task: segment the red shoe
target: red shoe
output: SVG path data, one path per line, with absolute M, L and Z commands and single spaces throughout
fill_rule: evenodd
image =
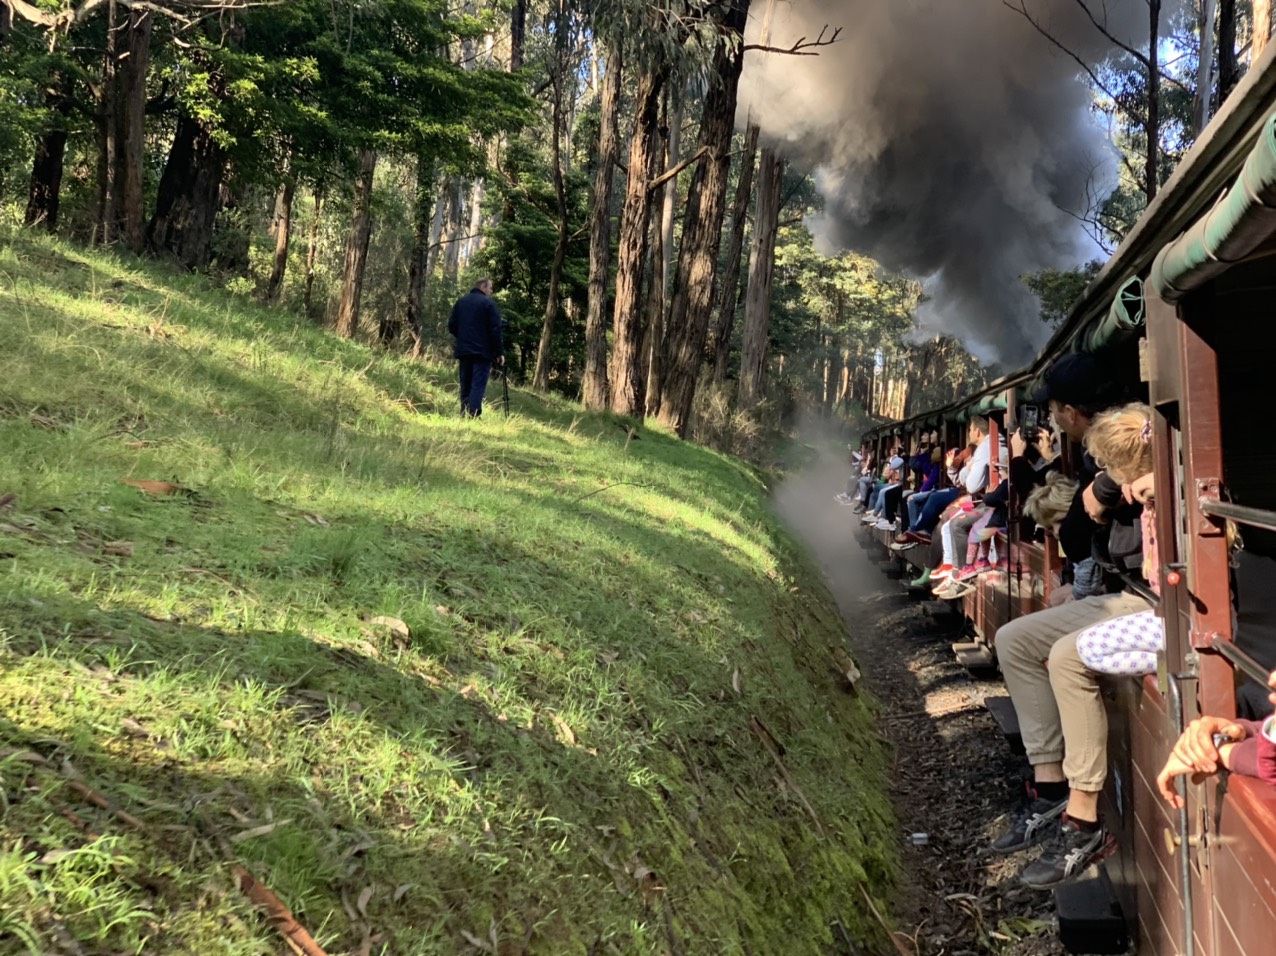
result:
M 942 564 L 939 568 L 932 572 L 930 579 L 931 582 L 938 583 L 946 580 L 952 577 L 954 570 L 953 566 L 949 564 Z

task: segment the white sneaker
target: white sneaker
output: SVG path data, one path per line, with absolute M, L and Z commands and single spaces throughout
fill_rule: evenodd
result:
M 877 522 L 875 526 L 877 530 L 886 531 L 893 531 L 895 527 L 894 523 L 883 518 Z

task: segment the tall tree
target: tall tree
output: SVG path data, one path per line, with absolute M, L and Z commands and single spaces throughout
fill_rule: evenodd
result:
M 1219 0 L 1218 13 L 1218 101 L 1220 108 L 1240 79 L 1240 68 L 1236 48 L 1237 34 L 1238 0 Z
M 1272 30 L 1272 11 L 1271 0 L 1253 0 L 1252 11 L 1253 28 L 1252 55 L 1252 61 L 1256 61 L 1262 54 L 1270 38 Z
M 659 116 L 660 98 L 667 79 L 668 65 L 659 61 L 644 68 L 638 82 L 634 113 L 634 128 L 630 146 L 625 198 L 621 215 L 615 296 L 613 348 L 610 369 L 610 407 L 615 413 L 641 418 L 645 412 L 642 349 L 644 339 L 640 291 L 644 264 L 647 257 L 652 195 L 649 185 L 655 175 L 660 156 Z
M 714 380 L 717 384 L 725 383 L 730 361 L 730 343 L 740 296 L 740 275 L 744 241 L 746 232 L 748 203 L 752 195 L 753 181 L 760 130 L 756 123 L 748 122 L 745 134 L 736 191 L 731 211 L 731 232 L 723 279 L 719 286 L 717 309 L 718 318 L 714 328 L 713 340 Z
M 141 252 L 145 244 L 145 220 L 143 182 L 146 143 L 145 128 L 148 77 L 155 16 L 150 9 L 131 8 L 127 14 L 122 49 L 117 52 L 118 60 L 113 69 L 112 102 L 103 102 L 103 113 L 112 112 L 115 154 L 113 168 L 116 182 L 113 191 L 115 222 L 103 222 L 104 230 L 119 237 L 132 251 Z
M 646 354 L 647 368 L 645 410 L 647 416 L 658 416 L 661 384 L 663 379 L 666 319 L 674 240 L 674 215 L 678 192 L 676 170 L 680 161 L 683 114 L 683 99 L 679 96 L 675 102 L 669 102 L 670 96 L 666 102 L 666 164 L 669 168 L 654 200 L 661 209 L 659 224 L 653 223 L 652 275 L 650 284 Z
M 750 412 L 762 396 L 769 330 L 773 272 L 784 164 L 771 147 L 762 150 L 759 166 L 758 202 L 750 253 L 748 285 L 745 302 L 744 326 L 741 345 L 741 368 L 738 382 L 737 407 Z
M 668 364 L 662 388 L 660 419 L 684 438 L 689 425 L 699 370 L 702 364 L 711 313 L 730 166 L 730 149 L 734 127 L 738 86 L 743 63 L 743 33 L 751 0 L 732 0 L 721 23 L 724 36 L 714 57 L 710 88 L 705 100 L 699 145 L 705 154 L 692 179 L 679 254 L 677 278 L 669 316 Z
M 585 331 L 586 349 L 582 388 L 582 398 L 586 408 L 597 409 L 607 407 L 609 400 L 606 345 L 606 312 L 611 246 L 611 222 L 615 163 L 618 156 L 618 138 L 617 133 L 622 71 L 621 47 L 617 45 L 608 47 L 600 95 L 600 127 L 590 224 L 589 287 Z
M 564 89 L 568 67 L 568 17 L 563 0 L 559 0 L 559 6 L 555 21 L 554 54 L 550 80 L 551 88 L 551 173 L 553 181 L 557 213 L 557 230 L 555 250 L 550 272 L 549 283 L 532 386 L 539 390 L 547 390 L 549 385 L 552 337 L 556 317 L 559 310 L 559 290 L 569 237 L 568 213 L 564 177 L 562 142 L 566 132 L 564 128 Z
M 346 246 L 341 293 L 339 298 L 336 325 L 337 334 L 345 338 L 352 338 L 358 327 L 368 247 L 371 233 L 371 204 L 377 156 L 376 150 L 366 148 L 359 151 L 355 198 L 351 224 Z

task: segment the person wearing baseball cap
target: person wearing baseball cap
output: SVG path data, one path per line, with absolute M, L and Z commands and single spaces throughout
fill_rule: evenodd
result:
M 1043 387 L 1030 398 L 1034 404 L 1048 405 L 1054 424 L 1072 440 L 1081 441 L 1096 414 L 1117 404 L 1119 397 L 1113 382 L 1113 376 L 1094 356 L 1087 353 L 1071 353 L 1060 358 L 1046 370 Z

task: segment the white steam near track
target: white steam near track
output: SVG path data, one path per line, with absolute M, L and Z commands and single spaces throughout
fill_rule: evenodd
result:
M 1098 252 L 1076 216 L 1084 214 L 1115 181 L 1116 153 L 1091 112 L 1091 95 L 1076 62 L 1055 49 L 1018 14 L 997 0 L 778 0 L 769 43 L 788 48 L 800 35 L 814 39 L 825 24 L 843 29 L 837 44 L 805 57 L 750 52 L 746 59 L 739 118 L 742 126 L 749 111 L 768 139 L 799 165 L 813 169 L 827 209 L 813 228 L 825 252 L 848 248 L 870 255 L 890 269 L 925 281 L 929 299 L 917 314 L 920 332 L 953 334 L 984 362 L 1016 365 L 1029 359 L 1049 335 L 1020 276 L 1045 267 L 1069 267 Z M 1058 40 L 1091 64 L 1110 52 L 1113 45 L 1091 24 L 1078 0 L 1023 0 Z M 1088 0 L 1115 36 L 1138 47 L 1147 45 L 1146 0 Z M 749 42 L 756 42 L 767 0 L 753 0 Z

